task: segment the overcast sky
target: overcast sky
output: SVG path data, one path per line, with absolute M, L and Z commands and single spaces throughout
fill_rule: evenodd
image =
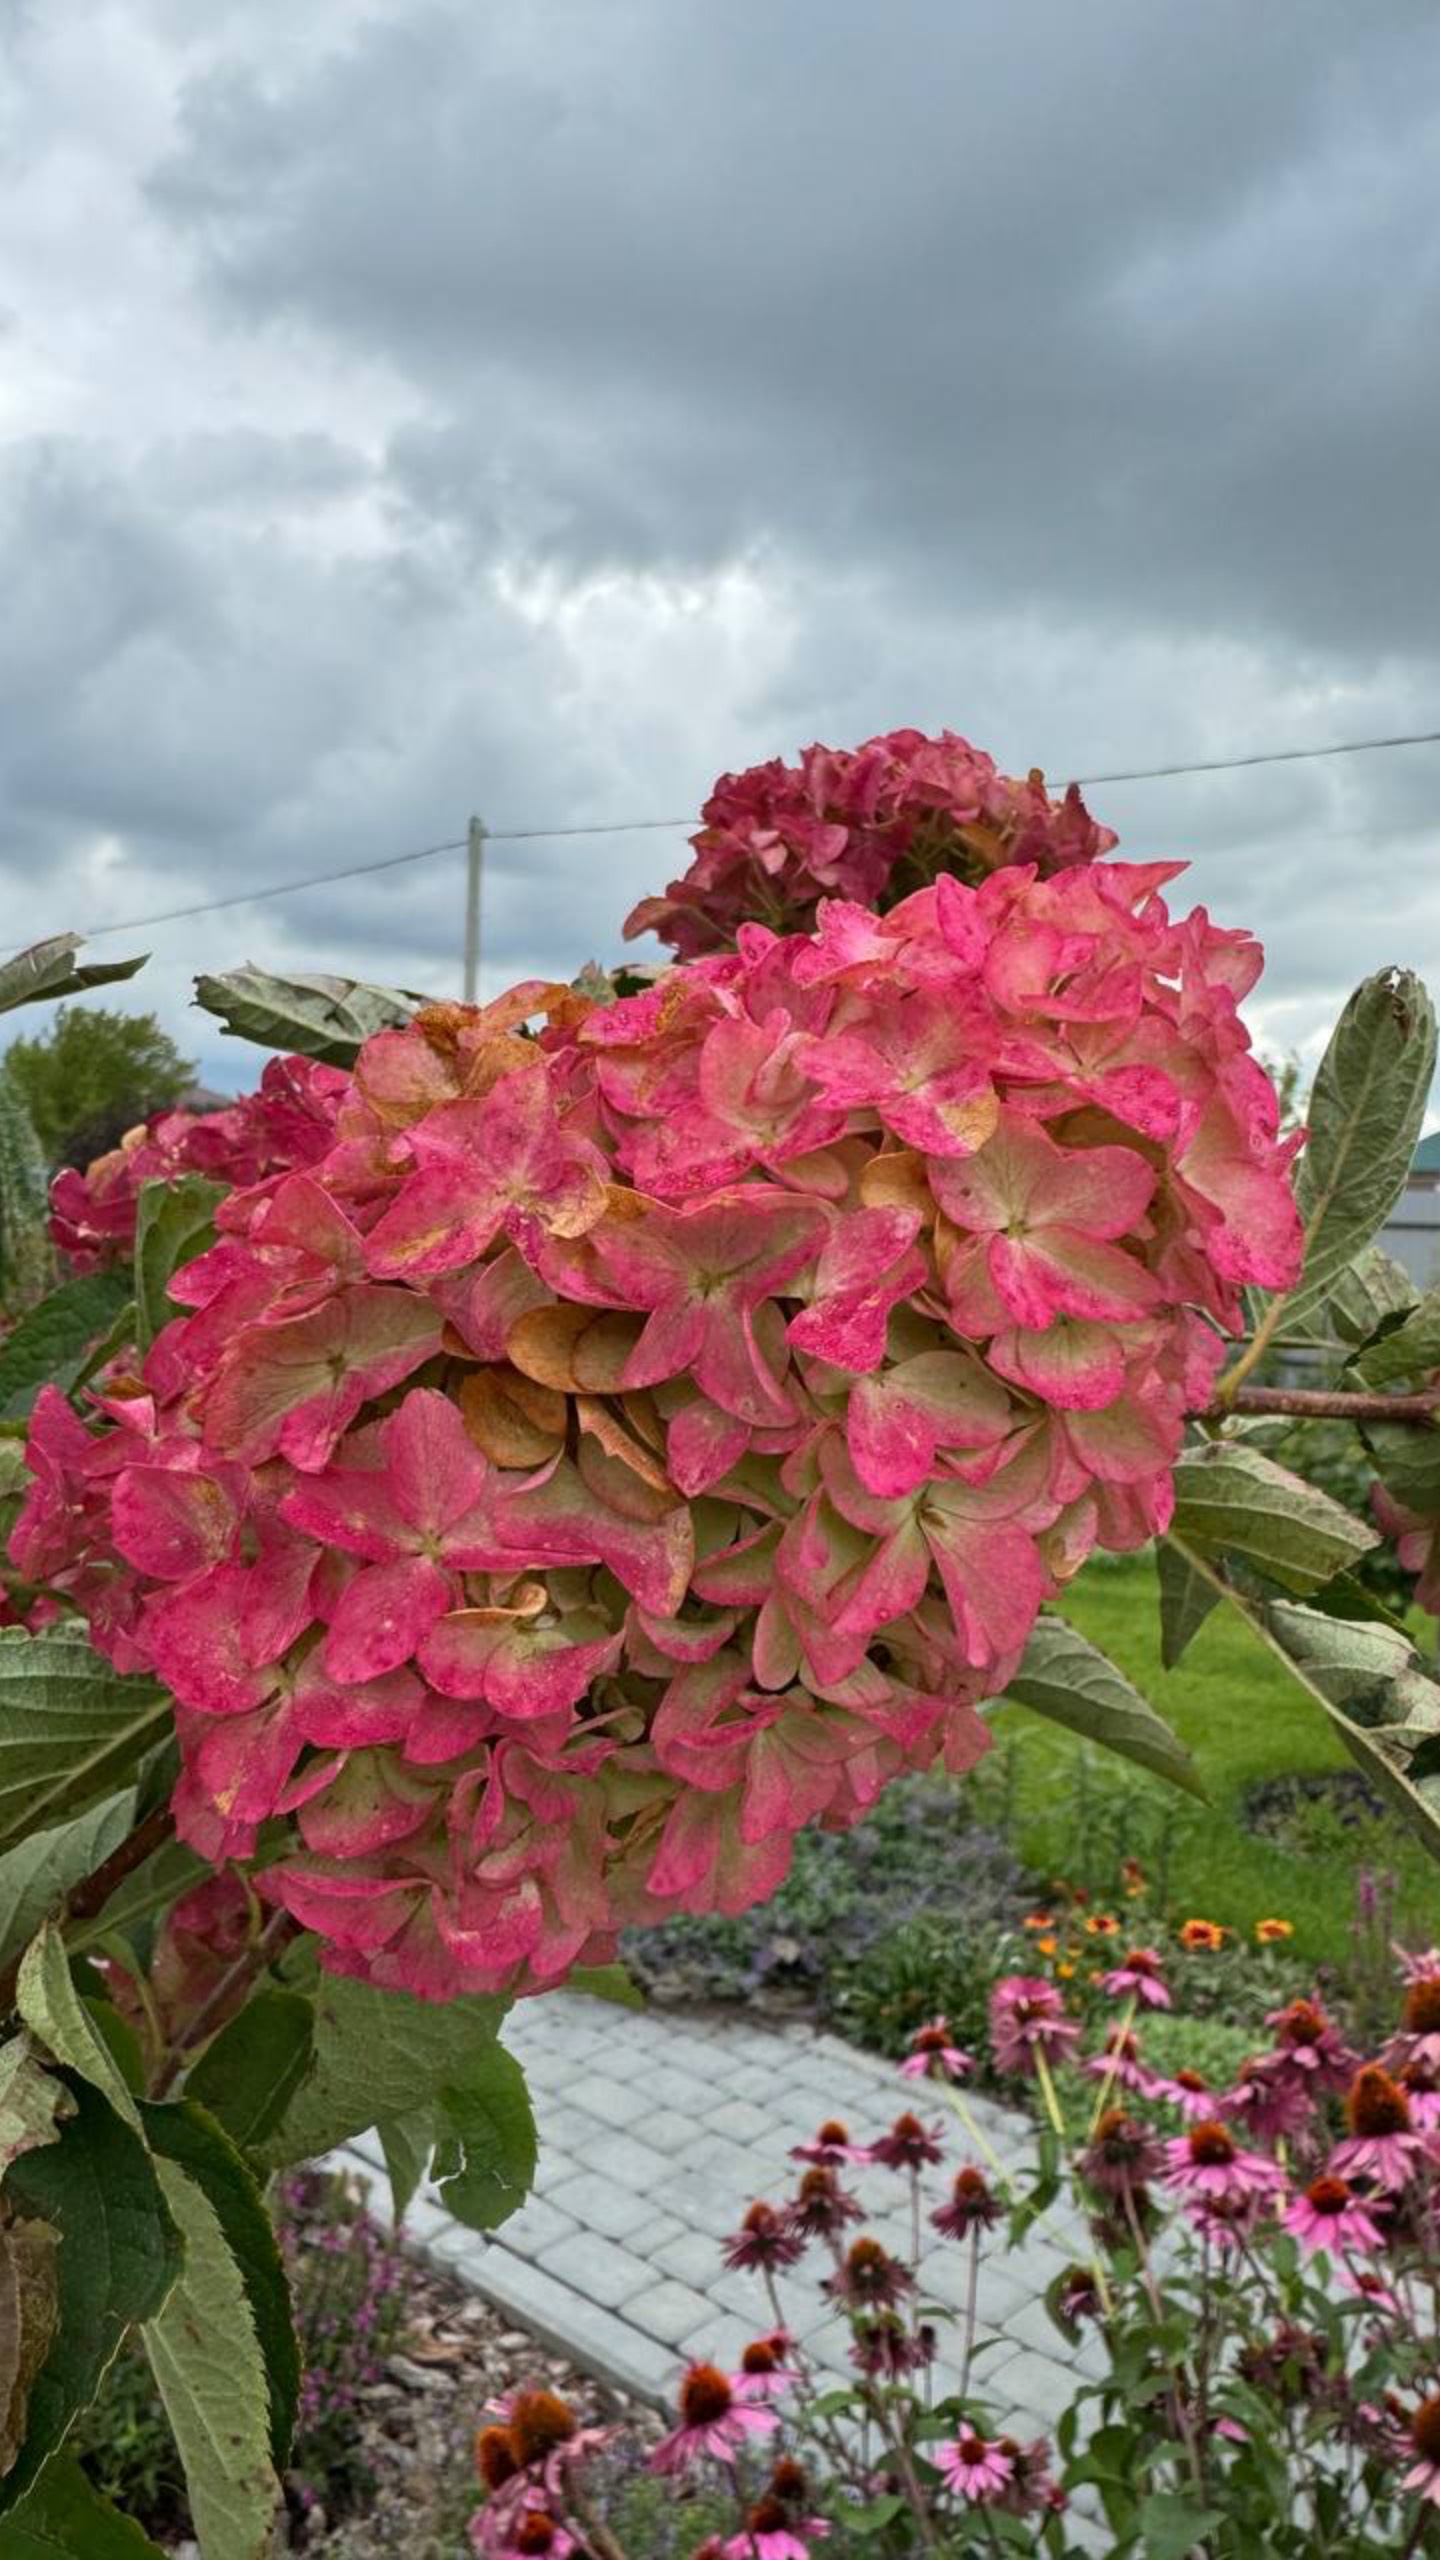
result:
M 93 0 L 81 11 L 0 0 L 0 780 L 6 943 L 244 891 L 460 834 L 473 807 L 499 829 L 691 814 L 721 769 L 902 723 L 959 728 L 1010 767 L 1066 775 L 1440 725 L 1440 11 L 1421 0 L 555 0 Z M 1309 1053 L 1359 973 L 1398 960 L 1440 982 L 1440 747 L 1088 794 L 1134 856 L 1193 856 L 1192 893 L 1269 945 L 1261 1035 Z M 186 1006 L 192 971 L 250 959 L 458 991 L 462 865 L 453 857 L 96 946 L 154 951 L 137 987 L 223 1086 L 249 1081 L 260 1061 Z M 614 955 L 624 910 L 686 858 L 680 832 L 491 848 L 485 986 Z

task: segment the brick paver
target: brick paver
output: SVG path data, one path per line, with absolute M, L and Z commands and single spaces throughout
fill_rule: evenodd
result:
M 756 2196 L 783 2197 L 798 2172 L 786 2155 L 828 2115 L 840 2116 L 861 2141 L 882 2132 L 905 2103 L 947 2118 L 947 2169 L 926 2173 L 933 2203 L 969 2145 L 936 2091 L 901 2082 L 893 2067 L 807 2027 L 627 2009 L 567 1993 L 519 2003 L 504 2034 L 528 2075 L 539 2121 L 542 2163 L 535 2196 L 492 2237 L 463 2230 L 427 2192 L 412 2205 L 408 2226 L 420 2244 L 546 2343 L 634 2394 L 667 2403 L 685 2360 L 707 2350 L 724 2362 L 769 2319 L 759 2281 L 723 2270 L 718 2246 Z M 1053 2423 L 1091 2357 L 1064 2344 L 1043 2310 L 1044 2289 L 1079 2246 L 1059 2210 L 1017 2249 L 982 2257 L 979 2299 L 983 2386 L 1002 2423 L 1034 2428 Z M 825 2269 L 818 2251 L 779 2281 L 787 2321 L 827 2374 L 845 2381 L 845 2330 L 818 2285 Z M 882 2170 L 855 2172 L 873 2227 L 893 2246 L 909 2248 L 907 2186 Z M 928 2298 L 963 2308 L 966 2252 L 927 2230 L 921 2281 Z M 1018 2170 L 1030 2157 L 1033 2136 L 1027 2119 L 977 2099 L 971 2108 L 1003 2163 Z M 384 2208 L 387 2192 L 377 2148 L 362 2143 L 352 2156 Z

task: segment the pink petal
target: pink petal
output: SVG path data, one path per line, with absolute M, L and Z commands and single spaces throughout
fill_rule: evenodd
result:
M 434 1563 L 418 1557 L 394 1563 L 362 1567 L 347 1585 L 337 1607 L 323 1648 L 326 1672 L 339 1681 L 365 1682 L 394 1670 L 413 1655 L 430 1626 L 448 1607 L 451 1595 L 449 1579 Z

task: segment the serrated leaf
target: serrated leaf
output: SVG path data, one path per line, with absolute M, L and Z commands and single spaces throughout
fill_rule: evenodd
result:
M 433 2110 L 423 2110 L 404 2116 L 382 2118 L 375 2127 L 381 2144 L 391 2189 L 393 2220 L 398 2229 L 426 2173 L 436 2138 L 436 2117 Z
M 513 2056 L 496 2042 L 481 2056 L 472 2058 L 463 2081 L 450 2081 L 439 2091 L 440 2118 L 463 2153 L 458 2169 L 438 2181 L 441 2199 L 456 2219 L 474 2229 L 493 2229 L 523 2204 L 533 2184 L 537 2158 L 536 2127 L 523 2072 Z
M 1161 1655 L 1164 1668 L 1173 1670 L 1221 1597 L 1179 1549 L 1163 1538 L 1157 1545 L 1157 1565 L 1161 1622 Z
M 1440 1429 L 1433 1425 L 1382 1422 L 1364 1424 L 1361 1435 L 1383 1482 L 1399 1503 L 1422 1513 L 1440 1513 Z
M 203 2560 L 261 2560 L 269 2548 L 281 2488 L 270 2454 L 268 2396 L 264 2362 L 244 2283 L 214 2205 L 198 2179 L 163 2156 L 157 2164 L 160 2185 L 185 2244 L 185 2265 L 162 2307 L 146 2322 L 143 2339 L 184 2467 L 187 2496 Z
M 310 2071 L 277 2127 L 257 2148 L 266 2167 L 279 2167 L 318 2156 L 386 2117 L 403 2115 L 430 2101 L 447 2082 L 464 2082 L 470 2062 L 490 2050 L 509 2005 L 504 1999 L 467 1996 L 441 2005 L 344 1977 L 321 1975 L 313 1994 L 313 2063 Z
M 1276 1602 L 1266 1606 L 1258 1619 L 1296 1675 L 1326 1713 L 1343 1744 L 1388 1803 L 1435 1858 L 1440 1859 L 1440 1773 L 1428 1764 L 1440 1741 L 1440 1688 L 1424 1669 L 1407 1636 L 1388 1626 L 1339 1620 L 1297 1604 Z
M 26 2152 L 11 2165 L 4 2184 L 7 2197 L 24 2214 L 52 2223 L 63 2235 L 57 2261 L 59 2323 L 55 2340 L 31 2387 L 26 2438 L 14 2468 L 0 2483 L 0 2514 L 18 2503 L 96 2391 L 128 2327 L 157 2314 L 180 2270 L 182 2245 L 144 2142 L 89 2083 L 75 2078 L 70 2085 L 75 2107 L 53 2142 Z
M 1338 1279 L 1327 1302 L 1327 1313 L 1335 1334 L 1354 1347 L 1368 1342 L 1383 1326 L 1401 1320 L 1415 1304 L 1419 1294 L 1406 1269 L 1379 1246 L 1371 1243 Z
M 129 1833 L 134 1823 L 135 1789 L 131 1787 L 93 1806 L 70 1820 L 32 1833 L 0 1855 L 0 1964 L 9 1963 L 30 1940 L 43 1920 L 77 1884 L 94 1872 Z
M 142 1354 L 148 1351 L 160 1329 L 178 1312 L 167 1297 L 171 1279 L 180 1267 L 209 1248 L 214 1239 L 214 1210 L 226 1195 L 224 1186 L 192 1173 L 170 1181 L 146 1182 L 139 1190 L 133 1264 L 133 1289 L 136 1317 L 136 1344 Z
M 252 966 L 219 975 L 201 975 L 196 982 L 196 1002 L 220 1019 L 227 1033 L 269 1047 L 343 1066 L 351 1066 L 363 1042 L 380 1029 L 405 1026 L 426 998 L 402 991 L 331 976 L 281 977 Z
M 1145 2560 L 1185 2560 L 1225 2520 L 1218 2510 L 1194 2503 L 1176 2492 L 1154 2492 L 1141 2499 L 1139 2521 Z
M 24 2438 L 30 2388 L 52 2346 L 60 2321 L 55 2257 L 60 2235 L 52 2225 L 38 2219 L 14 2217 L 0 2223 L 0 2477 L 12 2467 Z
M 1354 1373 L 1366 1388 L 1383 1389 L 1408 1381 L 1418 1381 L 1440 1367 L 1440 1290 L 1433 1290 L 1418 1301 L 1399 1324 L 1390 1326 L 1351 1363 Z
M 78 2464 L 64 2457 L 48 2465 L 40 2480 L 7 2520 L 3 2534 L 3 2560 L 164 2560 L 164 2555 L 136 2523 L 128 2519 L 94 2488 Z
M 1408 1178 L 1436 1067 L 1436 1026 L 1433 1006 L 1422 982 L 1408 971 L 1390 969 L 1364 980 L 1345 1006 L 1313 1084 L 1307 1111 L 1308 1139 L 1296 1173 L 1296 1198 L 1306 1233 L 1301 1280 L 1285 1301 L 1287 1326 L 1326 1299 L 1337 1280 L 1382 1226 Z
M 0 2047 L 0 2176 L 21 2153 L 58 2139 L 61 2119 L 74 2112 L 74 2100 L 68 2088 L 36 2053 L 31 2037 L 22 2031 Z
M 1176 1533 L 1188 1545 L 1211 1557 L 1228 1552 L 1242 1557 L 1286 1589 L 1308 1595 L 1380 1542 L 1377 1532 L 1318 1489 L 1244 1443 L 1227 1441 L 1185 1451 L 1174 1471 Z
M 82 1628 L 64 1623 L 35 1634 L 16 1628 L 0 1628 L 0 1845 L 111 1795 L 132 1776 L 141 1755 L 171 1721 L 170 1703 L 157 1684 L 144 1677 L 118 1675 L 91 1646 Z
M 130 1298 L 129 1282 L 120 1273 L 101 1271 L 76 1277 L 61 1284 L 22 1316 L 0 1345 L 0 1414 L 19 1420 L 28 1414 L 41 1386 L 51 1382 L 66 1390 L 78 1375 L 93 1344 L 106 1333 Z
M 267 1987 L 253 1995 L 212 2041 L 186 2078 L 186 2094 L 206 2107 L 242 2151 L 258 2151 L 282 2120 L 310 2070 L 313 2050 L 314 2003 L 302 1993 Z
M 1203 1798 L 1204 1788 L 1189 1753 L 1173 1731 L 1111 1661 L 1063 1619 L 1045 1613 L 1035 1623 L 1018 1673 L 1005 1694 L 1062 1726 Z
M 301 2370 L 288 2286 L 274 2228 L 259 2186 L 220 2124 L 188 2095 L 180 2103 L 145 2103 L 141 2115 L 152 2152 L 175 2164 L 199 2184 L 211 2205 L 240 2276 L 262 2356 L 267 2383 L 270 2452 L 277 2470 L 288 2460 L 299 2397 Z
M 75 1987 L 64 1942 L 53 1923 L 46 1923 L 26 1952 L 20 1966 L 16 1997 L 17 2011 L 36 2037 L 59 2061 L 91 2083 L 138 2132 L 140 2120 L 130 2087 L 105 2037 Z
M 71 995 L 101 984 L 113 983 L 134 975 L 143 965 L 146 955 L 114 962 L 76 965 L 74 956 L 85 939 L 76 933 L 64 933 L 33 945 L 0 964 L 0 1013 L 27 1003 Z

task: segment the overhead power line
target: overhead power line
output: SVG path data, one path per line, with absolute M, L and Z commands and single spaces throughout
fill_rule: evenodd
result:
M 84 938 L 91 940 L 259 903 L 466 850 L 467 836 L 267 886 L 84 929 Z M 1248 769 L 1267 765 L 1324 759 L 1440 742 L 1439 730 L 1259 752 L 1237 756 L 1073 776 L 1072 780 L 1081 787 L 1176 778 Z M 680 817 L 484 830 L 486 843 L 544 841 L 694 828 L 694 818 Z

